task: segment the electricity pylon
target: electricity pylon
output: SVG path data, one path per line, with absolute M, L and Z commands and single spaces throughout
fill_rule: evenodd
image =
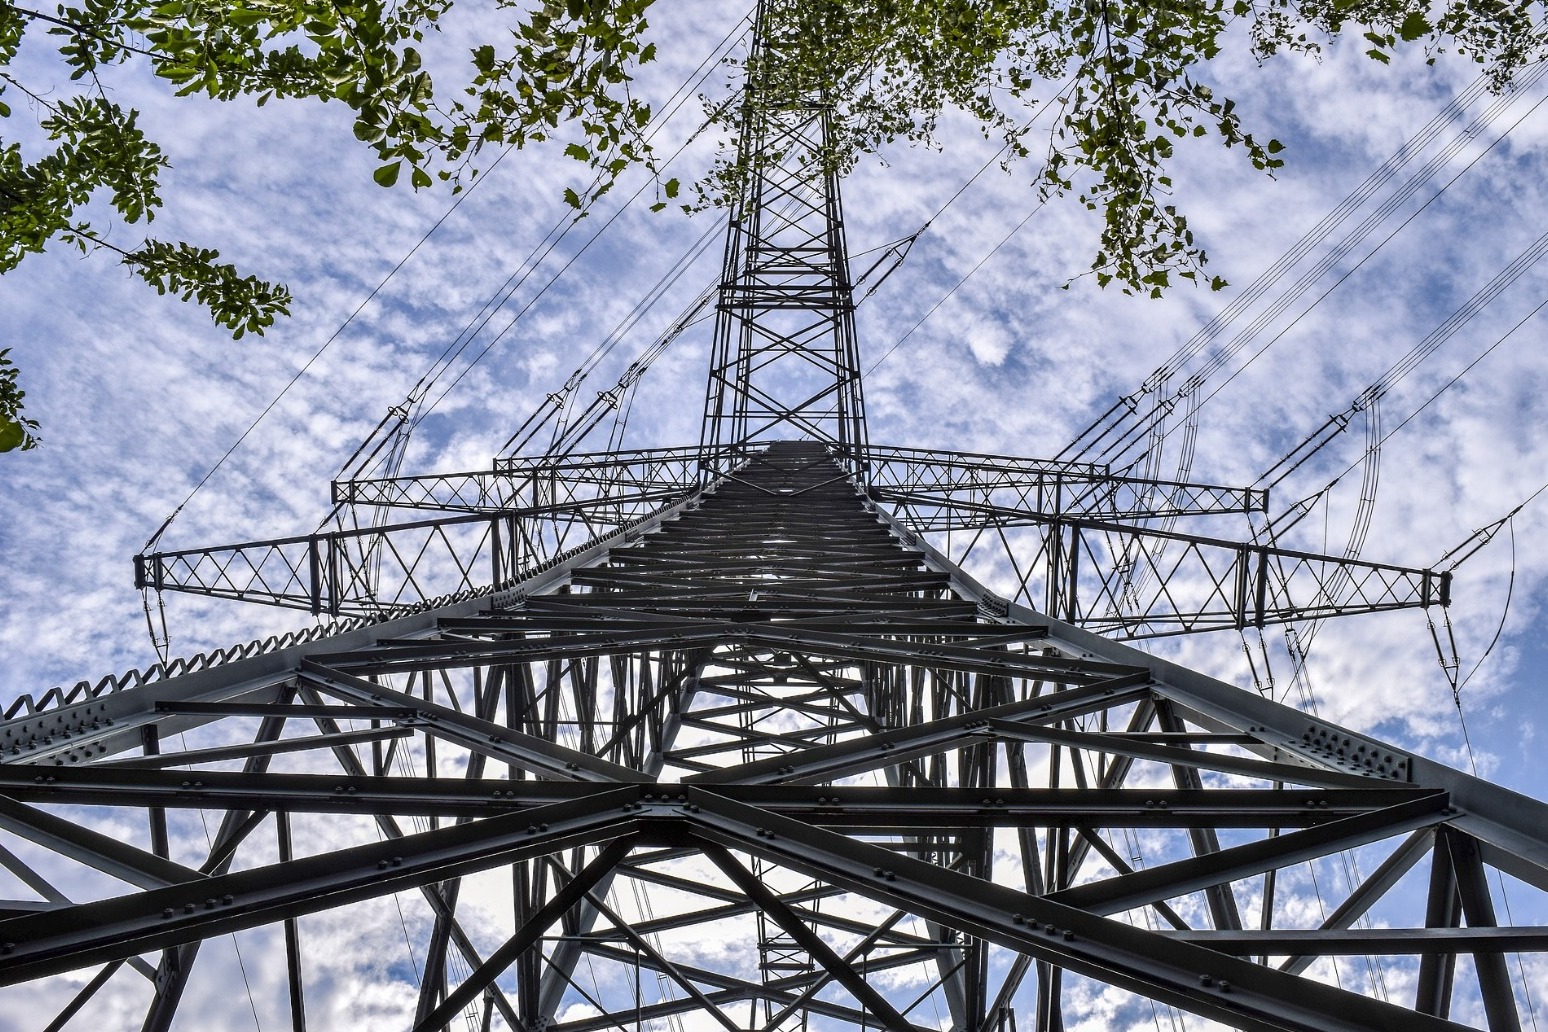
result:
M 295 607 L 331 620 L 320 629 L 13 703 L 0 728 L 0 974 L 0 1020 L 21 1028 L 101 1027 L 137 1003 L 146 1029 L 206 1027 L 206 1008 L 236 991 L 226 935 L 248 944 L 244 972 L 286 989 L 293 1028 L 338 1025 L 341 996 L 366 979 L 397 1002 L 391 1027 L 559 1030 L 622 1028 L 1053 1030 L 1100 1013 L 1113 1026 L 1159 1021 L 1162 1007 L 1247 1029 L 1519 1029 L 1521 1011 L 1508 956 L 1548 950 L 1548 929 L 1500 920 L 1506 880 L 1522 915 L 1548 887 L 1548 806 L 1115 640 L 1448 603 L 1448 579 L 1427 570 L 1345 560 L 1187 530 L 1151 530 L 1153 517 L 1191 527 L 1266 508 L 1263 492 L 1115 476 L 1101 466 L 875 446 L 866 440 L 837 182 L 821 159 L 827 113 L 818 94 L 796 111 L 761 111 L 753 88 L 745 115 L 751 155 L 779 155 L 749 176 L 727 248 L 703 435 L 698 447 L 499 460 L 492 470 L 334 484 L 334 501 L 375 511 L 426 510 L 416 517 L 340 531 L 138 557 L 141 585 Z M 990 593 L 959 561 L 987 535 L 1008 543 L 1015 598 Z M 774 132 L 805 141 L 759 147 Z

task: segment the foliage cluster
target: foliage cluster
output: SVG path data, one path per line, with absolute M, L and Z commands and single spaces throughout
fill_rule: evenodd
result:
M 946 110 L 965 110 L 987 133 L 1003 140 L 1007 161 L 1030 159 L 1043 196 L 1072 195 L 1102 218 L 1092 269 L 1098 283 L 1157 296 L 1177 277 L 1223 287 L 1221 279 L 1203 276 L 1207 256 L 1172 200 L 1171 166 L 1178 144 L 1207 137 L 1242 151 L 1254 169 L 1271 172 L 1283 165 L 1281 142 L 1256 138 L 1219 82 L 1211 83 L 1212 64 L 1228 47 L 1247 48 L 1258 63 L 1284 51 L 1317 54 L 1323 45 L 1352 32 L 1361 32 L 1368 56 L 1386 64 L 1401 45 L 1424 46 L 1431 59 L 1448 46 L 1486 65 L 1498 88 L 1507 88 L 1514 71 L 1545 54 L 1541 4 L 1519 0 L 1073 0 L 771 0 L 765 6 L 774 61 L 796 73 L 763 76 L 776 102 L 793 102 L 797 93 L 829 97 L 836 110 L 833 160 L 841 168 L 894 142 L 931 143 Z
M 653 0 L 496 0 L 504 34 L 474 47 L 452 86 L 433 82 L 420 48 L 452 12 L 453 0 L 73 0 L 48 9 L 0 0 L 0 122 L 31 113 L 51 149 L 29 156 L 12 133 L 0 134 L 0 275 L 50 245 L 109 252 L 156 290 L 198 302 L 232 336 L 264 332 L 290 306 L 289 290 L 223 263 L 213 247 L 149 238 L 128 249 L 117 246 L 87 205 L 106 199 L 110 222 L 150 223 L 163 204 L 160 183 L 168 158 L 104 84 L 117 66 L 141 61 L 178 96 L 264 102 L 301 98 L 347 105 L 356 135 L 380 160 L 373 178 L 382 186 L 462 186 L 477 173 L 482 150 L 560 139 L 566 153 L 598 176 L 590 192 L 565 191 L 579 209 L 632 165 L 657 166 L 644 131 L 652 111 L 631 89 L 638 70 L 656 57 L 646 17 Z M 1179 142 L 1212 136 L 1265 172 L 1281 166 L 1280 143 L 1255 137 L 1208 71 L 1226 47 L 1246 47 L 1260 61 L 1282 51 L 1312 52 L 1344 34 L 1362 32 L 1371 58 L 1385 62 L 1405 44 L 1455 49 L 1486 65 L 1502 88 L 1517 68 L 1544 55 L 1540 3 L 1528 0 L 764 0 L 763 31 L 779 72 L 757 75 L 767 103 L 831 103 L 835 127 L 828 159 L 839 169 L 895 141 L 931 143 L 946 111 L 960 108 L 1005 142 L 1007 161 L 1029 159 L 1044 195 L 1073 194 L 1103 220 L 1092 269 L 1100 284 L 1156 295 L 1178 278 L 1223 285 L 1203 272 L 1206 256 L 1171 197 L 1170 168 Z M 72 87 L 24 79 L 18 51 L 47 41 Z M 738 176 L 736 148 L 698 184 L 701 203 L 721 203 Z M 0 397 L 0 434 L 27 433 L 15 391 Z M 709 99 L 735 137 L 739 105 Z M 676 180 L 661 184 L 661 196 L 677 198 Z M 1032 121 L 1046 107 L 1050 122 Z

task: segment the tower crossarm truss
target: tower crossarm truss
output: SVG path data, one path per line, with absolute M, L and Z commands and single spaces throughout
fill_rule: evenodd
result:
M 1113 475 L 1102 465 L 938 450 L 874 446 L 852 453 L 849 464 L 870 469 L 870 497 L 898 508 L 899 515 L 915 530 L 970 529 L 1029 518 L 1076 516 L 1112 520 L 1267 512 L 1267 490 Z M 604 511 L 611 502 L 636 515 L 638 505 L 677 497 L 696 486 L 696 449 L 665 448 L 575 455 L 559 460 L 540 458 L 499 459 L 492 470 L 334 482 L 333 497 L 335 504 L 452 512 L 490 512 L 548 504 L 560 512 Z
M 1114 638 L 1135 639 L 1283 624 L 1295 621 L 1451 605 L 1451 573 L 1381 563 L 1105 521 L 1018 513 L 1001 515 L 963 536 L 921 535 L 921 539 L 939 542 L 946 553 L 965 560 L 986 541 L 977 564 L 993 566 L 989 553 L 1011 572 L 1003 578 L 1015 600 L 1033 602 L 1067 621 Z M 910 533 L 906 519 L 896 519 L 900 532 Z
M 423 1032 L 457 1026 L 570 1032 L 693 1017 L 729 1028 L 1062 1029 L 1067 987 L 1129 1025 L 1171 1006 L 1247 1030 L 1464 1029 L 1454 1016 L 1506 1030 L 1521 1027 L 1504 953 L 1548 951 L 1548 928 L 1514 926 L 1496 903 L 1493 879 L 1505 873 L 1529 893 L 1548 892 L 1548 806 L 993 596 L 946 557 L 883 514 L 818 444 L 774 443 L 707 490 L 502 591 L 187 674 L 28 711 L 0 723 L 0 921 L 0 985 L 23 985 L 36 1014 L 142 1000 L 151 1030 L 231 995 L 227 966 L 207 943 L 235 932 L 283 962 L 293 1028 L 334 1005 L 329 988 L 384 977 L 408 1009 L 389 1023 Z M 1331 897 L 1322 916 L 1305 902 L 1311 875 Z
M 641 515 L 668 499 L 678 499 L 698 486 L 698 448 L 664 448 L 569 455 L 561 459 L 516 457 L 497 459 L 491 470 L 333 482 L 333 501 L 338 505 L 451 512 L 492 513 L 514 508 L 550 508 L 558 515 L 585 513 L 596 521 L 611 513 L 624 518 Z
M 1114 474 L 1104 465 L 925 449 L 870 446 L 858 462 L 869 470 L 869 498 L 887 503 L 910 528 L 919 531 L 970 530 L 1049 518 L 1076 517 L 1110 520 L 1262 513 L 1268 510 L 1267 490 L 1159 480 Z
M 891 513 L 901 532 L 923 535 L 966 564 L 999 548 L 1011 573 L 1005 595 L 1034 602 L 1064 619 L 1119 638 L 1135 638 L 1270 625 L 1289 621 L 1450 604 L 1449 574 L 1288 549 L 1185 530 L 1159 530 L 1145 522 L 1156 517 L 1224 518 L 1267 509 L 1265 491 L 1117 476 L 1091 465 L 902 448 L 849 451 L 847 466 L 871 469 L 866 498 Z M 384 525 L 375 520 L 328 532 L 136 557 L 138 586 L 272 604 L 332 615 L 388 615 L 498 589 L 567 557 L 571 551 L 598 536 L 628 534 L 696 496 L 697 460 L 691 448 L 581 455 L 562 462 L 504 459 L 493 472 L 335 483 L 335 501 L 354 507 L 438 510 L 436 517 Z M 763 446 L 736 448 L 737 463 L 746 464 Z

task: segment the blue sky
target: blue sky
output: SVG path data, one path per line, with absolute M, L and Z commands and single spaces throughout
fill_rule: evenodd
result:
M 445 191 L 381 190 L 339 104 L 215 105 L 176 99 L 132 69 L 111 82 L 173 159 L 157 234 L 204 242 L 251 271 L 290 283 L 295 315 L 263 338 L 231 343 L 197 310 L 151 293 L 108 262 L 54 250 L 0 280 L 0 347 L 12 347 L 45 446 L 0 457 L 0 700 L 153 661 L 128 559 L 452 203 Z M 1231 288 L 1218 294 L 1180 287 L 1160 301 L 1128 298 L 1081 275 L 1095 246 L 1094 221 L 1073 199 L 1038 208 L 1028 169 L 988 172 L 939 216 L 859 317 L 863 361 L 883 360 L 866 381 L 872 442 L 1049 456 L 1164 361 L 1475 78 L 1471 65 L 1409 54 L 1382 68 L 1349 46 L 1311 58 L 1224 59 L 1216 71 L 1254 132 L 1285 141 L 1287 166 L 1272 180 L 1210 141 L 1180 151 L 1176 199 Z M 1363 390 L 1548 229 L 1548 116 L 1540 84 L 1510 96 L 1497 116 L 1279 314 L 1205 385 L 1192 479 L 1243 485 Z M 309 531 L 327 511 L 327 482 L 369 428 L 408 391 L 565 211 L 560 196 L 581 174 L 554 149 L 512 153 L 499 164 L 363 310 L 191 500 L 162 543 L 172 548 Z M 1380 411 L 1387 440 L 1366 558 L 1426 566 L 1548 483 L 1548 353 L 1539 316 L 1481 357 L 1548 296 L 1544 269 L 1533 268 L 1389 393 Z M 642 213 L 637 205 L 623 215 L 422 422 L 404 470 L 478 469 L 704 230 L 704 217 Z M 1452 614 L 1463 672 L 1479 662 L 1504 617 L 1503 633 L 1462 694 L 1480 768 L 1513 788 L 1544 795 L 1536 742 L 1548 645 L 1538 624 L 1548 566 L 1548 501 L 1538 500 L 1458 572 Z M 1308 673 L 1322 714 L 1464 765 L 1457 715 L 1420 613 L 1331 623 L 1317 633 Z M 993 153 L 971 126 L 948 119 L 939 149 L 895 150 L 858 168 L 844 186 L 850 248 L 856 255 L 915 232 Z M 677 342 L 645 380 L 629 424 L 633 445 L 694 443 L 709 341 L 703 331 Z M 668 94 L 738 21 L 741 6 L 697 2 L 660 5 L 661 64 L 641 85 Z M 185 654 L 299 625 L 298 614 L 168 597 L 173 653 Z M 1497 98 L 1484 94 L 1218 340 L 1224 345 Z M 714 246 L 582 390 L 601 390 L 717 271 Z M 1286 545 L 1341 549 L 1358 497 L 1358 467 Z M 1279 505 L 1317 489 L 1361 456 L 1360 423 L 1275 493 Z M 1247 685 L 1241 639 L 1225 635 L 1165 643 L 1162 650 Z M 517 297 L 519 307 L 604 219 L 605 210 L 580 224 Z M 692 130 L 691 109 L 664 130 L 675 141 Z M 1476 358 L 1477 364 L 1421 412 L 1417 409 Z M 701 139 L 685 161 L 703 164 L 713 139 Z M 118 227 L 114 241 L 138 241 L 137 227 Z

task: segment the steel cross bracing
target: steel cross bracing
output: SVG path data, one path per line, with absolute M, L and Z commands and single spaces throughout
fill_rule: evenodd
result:
M 738 180 L 731 202 L 701 438 L 702 461 L 706 476 L 733 467 L 744 444 L 803 437 L 832 441 L 861 455 L 867 439 L 854 315 L 854 302 L 839 187 L 839 174 L 829 147 L 833 104 L 819 86 L 787 81 L 802 71 L 783 60 L 779 40 L 769 38 L 768 21 L 794 0 L 764 0 L 759 7 L 742 95 L 738 149 L 729 173 Z
M 1548 807 L 1500 788 L 994 597 L 865 495 L 821 445 L 773 444 L 713 486 L 496 594 L 28 714 L 0 723 L 0 979 L 41 1029 L 138 999 L 148 1028 L 194 1027 L 211 1000 L 232 995 L 228 933 L 241 931 L 248 957 L 282 962 L 293 1028 L 328 1023 L 330 989 L 394 970 L 414 1028 L 596 1029 L 684 1020 L 684 1028 L 1062 1029 L 1064 1009 L 1106 992 L 1100 1007 L 1123 1023 L 1150 1019 L 1149 1001 L 1252 1029 L 1426 1029 L 1521 1026 L 1506 955 L 1548 948 L 1548 929 L 1503 921 L 1498 877 L 1510 878 L 1515 912 L 1542 912 L 1527 896 L 1548 891 Z M 1315 872 L 1327 910 L 1304 906 Z M 408 935 L 413 959 L 387 960 Z

